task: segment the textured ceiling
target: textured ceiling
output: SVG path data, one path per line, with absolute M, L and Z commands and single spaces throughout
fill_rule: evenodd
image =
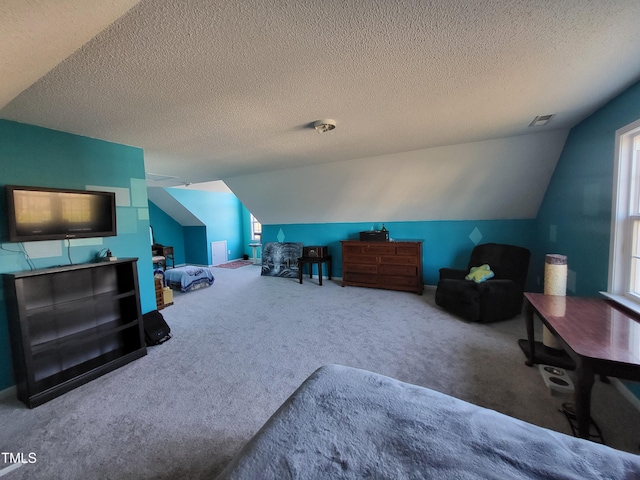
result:
M 83 45 L 140 1 L 138 0 L 112 0 L 108 2 L 82 2 L 75 0 L 40 1 L 36 0 L 3 0 L 0 4 L 0 75 L 2 82 L 0 89 L 0 106 L 3 106 Z
M 556 114 L 546 127 L 536 127 L 535 132 L 571 127 L 640 78 L 640 5 L 637 0 L 389 0 L 385 1 L 355 0 L 246 0 L 143 0 L 104 30 L 100 23 L 62 24 L 61 15 L 38 15 L 32 29 L 53 29 L 56 41 L 84 42 L 77 31 L 92 28 L 96 36 L 53 68 L 42 65 L 39 80 L 31 70 L 13 83 L 35 83 L 21 93 L 15 86 L 0 85 L 0 100 L 9 101 L 0 112 L 0 117 L 144 148 L 147 172 L 175 177 L 168 184 L 193 183 L 253 173 L 533 133 L 529 125 L 535 115 Z M 38 65 L 43 48 L 53 40 L 47 35 L 25 44 L 20 37 L 2 32 L 4 64 L 32 59 Z M 337 130 L 319 135 L 309 125 L 320 118 L 336 119 Z M 23 2 L 36 12 L 46 13 L 52 2 Z M 93 14 L 109 24 L 114 11 L 95 9 Z M 62 12 L 70 5 L 96 2 L 56 2 Z M 119 2 L 122 12 L 135 2 Z

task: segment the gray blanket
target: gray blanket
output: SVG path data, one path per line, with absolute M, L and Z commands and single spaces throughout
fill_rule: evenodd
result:
M 183 292 L 189 292 L 200 288 L 207 287 L 213 284 L 215 279 L 210 269 L 205 267 L 192 266 L 189 265 L 165 270 L 164 273 L 166 285 L 175 290 L 179 290 Z
M 322 367 L 312 374 L 266 423 L 220 475 L 219 479 L 415 479 L 640 479 L 640 456 L 615 450 L 609 447 L 548 430 L 428 389 L 369 372 L 342 366 L 330 365 Z

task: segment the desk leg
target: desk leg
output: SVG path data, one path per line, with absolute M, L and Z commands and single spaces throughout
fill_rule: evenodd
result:
M 299 283 L 302 284 L 303 282 L 302 276 L 303 276 L 302 270 L 304 265 L 300 260 L 298 263 L 298 273 Z
M 575 392 L 576 416 L 578 424 L 578 435 L 582 438 L 588 439 L 590 426 L 590 414 L 591 392 L 594 381 L 594 373 L 592 367 L 581 360 L 577 362 L 576 370 L 577 376 L 577 381 L 575 387 Z
M 331 280 L 332 276 L 332 264 L 330 259 L 327 263 L 328 265 L 327 270 L 328 268 L 328 279 Z
M 319 281 L 319 285 L 322 286 L 322 280 L 323 282 L 322 276 L 323 278 L 322 266 L 322 262 L 318 262 L 318 269 Z
M 535 363 L 535 347 L 534 326 L 533 321 L 534 313 L 534 309 L 530 302 L 527 301 L 525 319 L 529 351 L 528 359 L 524 362 L 528 366 L 533 366 Z

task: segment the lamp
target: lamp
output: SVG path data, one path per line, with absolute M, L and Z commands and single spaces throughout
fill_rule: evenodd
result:
M 327 119 L 322 119 L 324 120 L 319 120 L 314 123 L 314 127 L 318 133 L 324 133 L 332 130 L 336 128 L 336 124 L 335 120 Z
M 564 316 L 566 306 L 565 302 L 567 279 L 567 257 L 559 254 L 547 254 L 545 258 L 545 269 L 544 294 L 555 296 L 552 300 L 552 309 L 555 316 Z M 562 350 L 562 346 L 545 324 L 543 328 L 543 345 L 554 350 Z

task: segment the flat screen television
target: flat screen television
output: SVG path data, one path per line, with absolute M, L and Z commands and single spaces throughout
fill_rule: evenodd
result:
M 63 189 L 25 186 L 5 185 L 8 226 L 8 236 L 10 242 L 68 239 L 113 236 L 117 235 L 115 197 L 115 193 L 109 192 Z

